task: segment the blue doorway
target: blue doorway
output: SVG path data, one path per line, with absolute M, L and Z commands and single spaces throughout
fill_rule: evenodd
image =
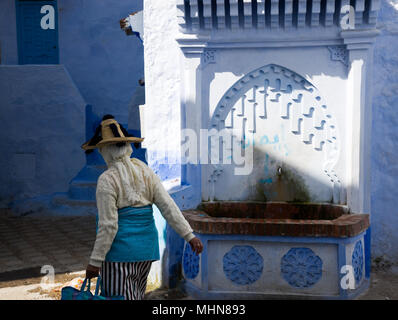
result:
M 38 1 L 30 0 L 16 0 L 16 11 L 18 42 L 18 58 L 19 64 L 59 64 L 58 34 L 58 23 L 57 0 Z

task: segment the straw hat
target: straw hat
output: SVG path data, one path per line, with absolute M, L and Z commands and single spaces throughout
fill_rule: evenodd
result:
M 101 124 L 97 128 L 95 133 L 93 137 L 82 145 L 81 148 L 87 151 L 107 145 L 121 143 L 125 142 L 134 143 L 139 143 L 143 141 L 143 138 L 134 137 L 129 134 L 126 129 L 117 122 L 112 115 L 105 115 L 102 120 Z

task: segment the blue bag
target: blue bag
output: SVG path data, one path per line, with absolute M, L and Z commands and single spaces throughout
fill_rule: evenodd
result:
M 66 287 L 62 288 L 61 293 L 61 300 L 124 300 L 124 296 L 115 296 L 107 297 L 99 294 L 99 290 L 102 285 L 101 277 L 99 276 L 97 280 L 97 286 L 96 284 L 95 294 L 93 295 L 90 290 L 91 286 L 91 280 L 86 278 L 83 282 L 82 286 L 79 290 L 73 287 Z M 86 288 L 87 285 L 87 290 Z M 102 287 L 101 290 L 102 292 Z

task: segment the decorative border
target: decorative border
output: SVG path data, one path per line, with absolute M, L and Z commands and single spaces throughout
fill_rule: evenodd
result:
M 331 60 L 335 61 L 339 61 L 345 65 L 346 66 L 350 65 L 349 64 L 349 53 L 345 46 L 343 45 L 339 45 L 341 46 L 329 46 L 327 47 L 331 53 Z
M 357 285 L 361 280 L 363 275 L 364 257 L 362 242 L 360 239 L 356 244 L 353 251 L 352 256 L 352 265 L 354 270 L 354 274 L 356 283 Z

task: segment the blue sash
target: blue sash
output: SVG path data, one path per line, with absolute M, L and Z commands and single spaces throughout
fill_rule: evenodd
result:
M 152 205 L 148 205 L 141 207 L 126 207 L 118 210 L 118 230 L 111 247 L 106 256 L 105 261 L 114 262 L 130 262 L 154 260 L 160 260 L 159 252 L 158 233 L 154 221 Z

